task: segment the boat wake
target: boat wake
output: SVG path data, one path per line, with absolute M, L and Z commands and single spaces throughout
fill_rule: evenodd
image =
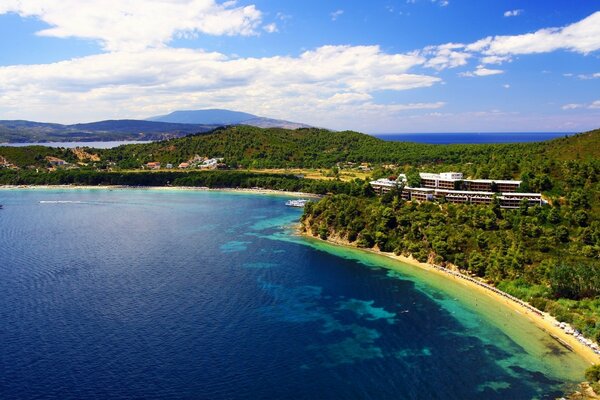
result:
M 86 204 L 86 202 L 79 201 L 61 200 L 43 200 L 38 202 L 41 204 Z

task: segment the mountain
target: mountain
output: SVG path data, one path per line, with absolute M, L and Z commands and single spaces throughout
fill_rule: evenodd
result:
M 0 120 L 0 143 L 23 143 L 46 142 L 95 141 L 149 140 L 160 140 L 184 136 L 189 134 L 206 132 L 213 129 L 219 125 L 190 124 L 172 123 L 137 120 L 109 120 L 96 122 L 67 125 L 18 120 L 14 121 L 8 120 Z
M 207 109 L 203 110 L 187 110 L 175 111 L 166 115 L 148 118 L 149 121 L 153 121 L 174 123 L 197 124 L 222 125 L 234 125 L 250 119 L 258 118 L 257 116 L 247 113 L 222 109 Z
M 189 110 L 175 111 L 167 115 L 152 117 L 147 120 L 151 121 L 155 121 L 176 123 L 197 124 L 226 125 L 246 125 L 264 128 L 271 128 L 275 127 L 289 129 L 307 128 L 311 126 L 305 124 L 269 118 L 261 117 L 247 113 L 222 109 L 206 109 L 204 110 Z
M 262 128 L 278 128 L 289 129 L 310 128 L 311 126 L 306 124 L 298 123 L 282 120 L 273 119 L 269 118 L 259 117 L 243 121 L 239 124 L 243 125 L 247 125 Z
M 153 117 L 146 120 L 135 120 L 131 119 L 117 120 L 109 120 L 87 123 L 81 123 L 68 125 L 21 120 L 0 120 L 0 143 L 71 142 L 114 141 L 155 141 L 181 137 L 192 134 L 208 132 L 220 126 L 235 125 L 246 125 L 264 128 L 276 128 L 294 129 L 311 127 L 309 125 L 287 121 L 261 117 L 248 113 L 219 109 L 209 109 L 205 110 L 188 110 L 176 111 L 166 115 Z

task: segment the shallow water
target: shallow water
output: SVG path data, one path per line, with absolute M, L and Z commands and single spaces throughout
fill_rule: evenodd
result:
M 314 398 L 510 399 L 555 398 L 567 385 L 581 379 L 585 361 L 567 352 L 525 318 L 447 278 L 369 254 L 295 237 L 288 227 L 300 218 L 300 210 L 285 207 L 283 197 L 234 193 L 134 190 L 0 190 L 0 274 L 0 398 L 202 398 L 211 399 Z

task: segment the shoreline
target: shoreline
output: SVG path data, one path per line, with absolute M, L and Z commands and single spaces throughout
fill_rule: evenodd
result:
M 452 281 L 475 290 L 478 294 L 487 296 L 497 302 L 503 303 L 507 308 L 524 316 L 566 349 L 578 355 L 591 365 L 600 364 L 600 355 L 596 354 L 593 349 L 578 341 L 576 337 L 566 332 L 558 326 L 559 322 L 548 313 L 540 311 L 529 304 L 510 295 L 492 286 L 462 273 L 432 264 L 421 262 L 413 258 L 380 251 L 376 249 L 368 249 L 360 248 L 342 239 L 330 237 L 324 240 L 298 228 L 297 233 L 302 237 L 344 248 L 349 248 L 388 258 L 409 266 L 420 268 L 446 278 L 458 278 Z
M 296 192 L 272 189 L 256 188 L 217 188 L 201 187 L 179 186 L 139 186 L 117 185 L 99 185 L 95 186 L 91 185 L 0 185 L 0 190 L 25 190 L 48 189 L 61 189 L 84 190 L 140 190 L 187 191 L 210 192 L 225 192 L 270 195 L 275 195 L 295 197 L 302 197 L 319 198 L 323 196 L 314 193 Z

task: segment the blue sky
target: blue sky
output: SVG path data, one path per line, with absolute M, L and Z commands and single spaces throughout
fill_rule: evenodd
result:
M 225 108 L 331 128 L 370 132 L 581 131 L 600 127 L 600 1 L 469 1 L 447 0 L 298 1 L 130 0 L 3 0 L 0 4 L 0 119 L 21 119 L 68 123 L 117 118 L 143 118 L 180 109 Z

